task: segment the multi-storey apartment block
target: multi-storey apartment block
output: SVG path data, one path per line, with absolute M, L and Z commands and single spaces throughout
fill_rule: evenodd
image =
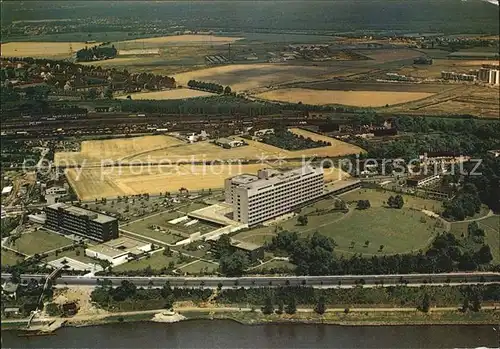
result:
M 117 219 L 109 216 L 81 208 L 61 203 L 56 203 L 45 208 L 46 218 L 45 225 L 50 229 L 66 234 L 74 234 L 86 238 L 102 242 L 117 238 L 118 236 L 118 223 Z
M 225 184 L 225 201 L 233 205 L 233 219 L 251 226 L 289 212 L 295 207 L 319 197 L 325 194 L 324 187 L 324 177 L 322 168 L 317 169 L 310 166 L 306 166 L 299 169 L 295 169 L 287 172 L 281 172 L 270 169 L 265 169 L 259 170 L 257 176 L 245 174 L 226 179 Z

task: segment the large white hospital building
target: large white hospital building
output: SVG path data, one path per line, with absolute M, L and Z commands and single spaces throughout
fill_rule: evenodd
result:
M 289 212 L 295 207 L 325 194 L 324 185 L 324 177 L 322 168 L 314 168 L 310 166 L 304 166 L 304 167 L 286 172 L 281 172 L 271 169 L 263 169 L 258 171 L 257 175 L 244 174 L 226 179 L 225 184 L 225 201 L 233 205 L 233 219 L 251 226 Z

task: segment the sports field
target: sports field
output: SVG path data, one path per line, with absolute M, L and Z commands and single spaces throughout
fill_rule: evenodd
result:
M 18 239 L 12 244 L 9 247 L 24 254 L 29 255 L 40 254 L 51 250 L 60 248 L 66 246 L 71 245 L 73 241 L 65 237 L 58 234 L 49 232 L 44 230 L 38 230 L 33 232 L 22 234 L 20 238 Z
M 73 53 L 85 47 L 99 45 L 99 43 L 87 44 L 84 42 L 9 42 L 11 43 L 2 44 L 0 47 L 2 57 L 36 57 L 59 58 L 67 58 L 71 57 Z
M 130 94 L 132 100 L 172 100 L 190 98 L 200 97 L 204 97 L 214 95 L 214 93 L 204 91 L 189 89 L 173 89 L 171 90 L 135 93 Z M 117 97 L 119 99 L 125 99 L 128 95 Z
M 432 93 L 420 92 L 372 91 L 344 91 L 318 90 L 298 88 L 284 88 L 265 92 L 255 95 L 259 98 L 268 100 L 292 103 L 300 103 L 314 105 L 323 105 L 336 104 L 363 107 L 380 107 L 388 105 L 398 104 L 426 98 L 432 96 Z

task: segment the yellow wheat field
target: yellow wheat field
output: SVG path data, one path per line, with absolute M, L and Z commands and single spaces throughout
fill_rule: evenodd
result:
M 86 47 L 98 45 L 101 43 L 87 44 L 83 42 L 9 42 L 11 43 L 1 44 L 1 57 L 50 57 L 67 58 L 71 57 L 72 53 Z
M 329 141 L 332 145 L 324 147 L 299 151 L 289 151 L 255 141 L 245 140 L 249 145 L 237 148 L 225 149 L 206 141 L 190 144 L 173 137 L 160 135 L 106 140 L 86 141 L 82 143 L 81 152 L 61 152 L 55 154 L 55 163 L 59 166 L 82 166 L 66 169 L 66 177 L 81 200 L 92 200 L 96 198 L 170 191 L 176 191 L 182 187 L 192 190 L 223 188 L 225 178 L 242 173 L 255 173 L 262 167 L 299 167 L 316 156 L 325 157 L 334 157 L 363 152 L 363 149 L 344 142 L 303 130 L 294 128 L 290 131 L 312 139 Z M 334 168 L 327 168 L 325 172 L 325 181 L 339 180 L 349 175 Z M 248 165 L 247 161 L 255 162 Z
M 262 88 L 279 84 L 286 82 L 299 81 L 307 81 L 330 76 L 340 68 L 336 67 L 330 67 L 326 66 L 322 67 L 289 65 L 281 64 L 259 63 L 255 64 L 236 64 L 209 68 L 180 73 L 173 76 L 179 85 L 185 86 L 189 80 L 193 79 L 225 85 L 230 85 L 233 91 L 244 91 Z
M 150 136 L 101 140 L 82 141 L 80 152 L 59 152 L 55 154 L 54 159 L 55 163 L 59 166 L 73 166 L 79 164 L 83 165 L 98 164 L 102 161 L 106 163 L 108 161 L 117 161 L 132 154 L 139 155 L 145 152 L 150 152 L 159 149 L 184 144 L 184 142 L 173 137 L 159 135 L 155 136 Z
M 301 102 L 305 104 L 316 105 L 322 105 L 335 104 L 364 107 L 379 107 L 389 105 L 404 103 L 429 97 L 434 93 L 418 92 L 375 91 L 349 91 L 327 90 L 318 90 L 299 88 L 288 88 L 284 89 L 273 90 L 257 94 L 256 97 L 268 100 L 295 103 Z
M 271 166 L 264 164 L 228 165 L 206 165 L 154 166 L 141 170 L 133 166 L 101 168 L 78 169 L 74 168 L 65 170 L 67 178 L 80 200 L 93 200 L 97 198 L 142 194 L 146 193 L 155 194 L 166 191 L 175 192 L 184 187 L 191 191 L 223 188 L 225 178 L 243 173 L 255 174 L 260 168 L 271 167 L 277 168 L 282 167 L 299 167 L 300 163 Z M 348 177 L 349 176 L 336 168 L 325 169 L 325 182 L 333 181 Z
M 95 166 L 103 163 L 108 165 L 116 161 L 124 163 L 142 164 L 147 163 L 161 163 L 165 165 L 183 163 L 238 160 L 257 161 L 274 161 L 315 157 L 337 157 L 364 152 L 364 150 L 354 145 L 307 131 L 293 128 L 292 132 L 314 139 L 331 142 L 331 146 L 295 151 L 290 151 L 259 142 L 244 139 L 249 145 L 230 149 L 225 149 L 207 141 L 199 142 L 190 144 L 173 137 L 161 135 L 106 140 L 86 141 L 82 142 L 81 152 L 60 152 L 55 154 L 55 163 L 59 166 L 75 166 L 79 164 L 83 166 Z
M 170 100 L 190 98 L 210 96 L 215 94 L 210 92 L 188 89 L 173 89 L 171 90 L 148 92 L 134 93 L 130 95 L 133 100 Z M 125 99 L 128 95 L 124 96 L 118 97 L 118 99 Z

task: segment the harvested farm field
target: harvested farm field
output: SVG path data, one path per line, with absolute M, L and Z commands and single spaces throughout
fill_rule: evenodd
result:
M 129 94 L 133 100 L 169 100 L 184 99 L 189 98 L 202 97 L 214 95 L 214 93 L 204 91 L 182 88 L 184 89 L 175 89 L 162 91 L 144 92 Z M 117 97 L 119 99 L 124 99 L 129 95 Z
M 422 53 L 418 51 L 404 48 L 399 49 L 393 49 L 371 50 L 356 50 L 355 52 L 363 55 L 379 62 L 391 62 L 401 60 L 407 60 L 423 56 Z
M 162 148 L 184 144 L 184 142 L 173 137 L 159 135 L 155 136 L 150 136 L 112 139 L 106 140 L 100 140 L 82 141 L 80 152 L 57 152 L 54 157 L 55 162 L 61 166 L 67 165 L 97 163 L 108 160 L 116 161 L 131 155 L 136 155 Z
M 132 49 L 137 47 L 142 48 L 158 47 L 170 45 L 223 45 L 235 42 L 244 38 L 209 35 L 173 35 L 171 36 L 165 36 L 148 38 L 144 38 L 117 42 L 115 45 L 121 49 Z
M 399 82 L 395 83 L 381 82 L 354 82 L 323 81 L 319 82 L 299 84 L 295 86 L 301 88 L 319 90 L 346 91 L 375 91 L 404 92 L 415 92 L 438 93 L 456 88 L 454 85 L 422 83 L 409 83 Z
M 217 83 L 231 86 L 233 91 L 244 91 L 280 84 L 285 82 L 302 81 L 307 81 L 330 76 L 333 72 L 338 71 L 341 67 L 327 67 L 303 66 L 265 63 L 263 64 L 237 64 L 218 67 L 214 67 L 177 74 L 174 77 L 179 85 L 186 85 L 188 81 L 193 79 L 198 80 Z
M 42 57 L 53 58 L 68 58 L 72 56 L 71 50 L 75 52 L 90 45 L 83 42 L 9 42 L 11 43 L 1 44 L 0 48 L 2 57 L 33 57 L 38 58 Z M 99 45 L 99 43 L 95 43 L 94 45 Z
M 273 90 L 255 95 L 255 97 L 268 100 L 292 103 L 300 103 L 314 105 L 325 105 L 334 104 L 364 107 L 380 107 L 388 105 L 399 104 L 430 97 L 434 93 L 422 92 L 406 92 L 384 91 L 345 91 L 323 90 L 318 90 L 299 88 L 288 88 L 284 89 Z
M 257 161 L 264 159 L 268 161 L 292 159 L 300 159 L 304 156 L 309 157 L 335 157 L 364 152 L 364 150 L 356 146 L 336 139 L 318 135 L 312 132 L 296 129 L 291 129 L 292 132 L 298 133 L 306 137 L 321 137 L 321 140 L 331 142 L 330 146 L 294 151 L 290 151 L 260 142 L 244 139 L 248 145 L 229 149 L 225 149 L 208 141 L 188 143 L 170 136 L 149 136 L 106 140 L 86 141 L 82 142 L 81 152 L 61 152 L 55 154 L 55 163 L 60 166 L 75 166 L 79 164 L 83 167 L 100 165 L 102 163 L 109 164 L 115 161 L 120 161 L 125 164 L 130 163 L 136 164 L 161 163 L 165 165 L 183 163 L 238 160 Z
M 66 177 L 80 200 L 91 200 L 104 197 L 115 197 L 119 195 L 154 194 L 167 191 L 174 193 L 183 187 L 192 192 L 202 190 L 223 188 L 225 178 L 244 173 L 256 173 L 260 168 L 271 167 L 277 168 L 282 167 L 290 168 L 294 165 L 285 163 L 281 165 L 271 166 L 267 163 L 232 165 L 225 164 L 221 165 L 190 165 L 168 166 L 153 166 L 140 169 L 132 166 L 101 168 L 78 169 L 72 168 L 66 170 Z M 325 180 L 330 181 L 349 176 L 338 169 L 331 169 L 325 169 Z M 300 166 L 299 162 L 294 164 Z

